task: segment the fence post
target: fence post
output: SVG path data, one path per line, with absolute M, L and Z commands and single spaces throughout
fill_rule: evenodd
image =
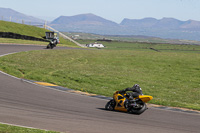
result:
M 47 26 L 47 21 L 46 22 L 45 20 L 44 29 L 47 29 L 46 24 Z

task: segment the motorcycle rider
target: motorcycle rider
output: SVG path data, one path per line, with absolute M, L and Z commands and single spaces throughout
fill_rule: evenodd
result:
M 133 87 L 124 89 L 124 90 L 119 91 L 119 93 L 121 93 L 125 94 L 126 93 L 128 97 L 129 97 L 130 101 L 131 100 L 134 98 L 140 96 L 138 95 L 143 95 L 142 90 L 138 84 L 135 84 Z M 133 92 L 129 92 L 127 94 L 126 91 L 131 91 Z
M 58 40 L 55 38 L 53 38 L 53 39 L 51 42 L 53 46 L 54 44 L 55 48 L 58 43 Z
M 143 95 L 142 90 L 138 84 L 134 84 L 134 86 L 130 88 L 127 88 L 123 90 L 119 91 L 119 93 L 124 94 L 126 93 L 126 96 L 130 99 L 127 101 L 125 101 L 124 106 L 127 108 L 130 106 L 128 105 L 132 103 L 130 102 L 134 102 L 136 105 L 134 98 L 140 96 L 138 95 Z M 133 91 L 131 92 L 125 93 L 127 92 L 125 91 Z
M 55 46 L 56 48 L 56 46 L 58 43 L 58 39 L 54 37 L 53 40 L 50 40 L 48 45 L 47 46 L 47 50 L 49 48 L 53 49 Z

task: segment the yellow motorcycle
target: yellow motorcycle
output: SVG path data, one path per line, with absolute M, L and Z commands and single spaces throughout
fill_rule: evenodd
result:
M 130 99 L 128 95 L 126 93 L 124 94 L 119 92 L 121 91 L 116 91 L 113 95 L 113 99 L 111 100 L 105 105 L 105 109 L 108 110 L 113 110 L 126 112 L 135 114 L 139 114 L 138 115 L 143 113 L 147 108 L 147 107 L 146 103 L 151 100 L 153 99 L 153 97 L 148 95 L 140 95 L 136 97 L 133 98 L 135 99 Z

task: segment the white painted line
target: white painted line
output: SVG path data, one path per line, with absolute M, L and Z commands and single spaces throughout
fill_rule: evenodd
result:
M 1 73 L 8 76 L 16 79 L 21 80 L 20 78 L 10 75 L 2 71 L 0 71 L 0 73 Z
M 8 55 L 18 53 L 16 52 L 12 52 L 14 53 L 9 53 L 1 55 L 0 56 L 1 57 Z

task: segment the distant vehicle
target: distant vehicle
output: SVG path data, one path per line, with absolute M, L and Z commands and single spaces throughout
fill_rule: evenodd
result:
M 95 43 L 91 43 L 93 44 L 88 44 L 85 46 L 90 47 L 103 48 L 105 47 L 103 44 Z
M 49 40 L 49 44 L 47 45 L 47 49 L 51 48 L 52 50 L 55 46 L 56 47 L 57 44 L 60 43 L 59 38 L 59 33 L 57 32 L 46 32 L 46 39 Z

